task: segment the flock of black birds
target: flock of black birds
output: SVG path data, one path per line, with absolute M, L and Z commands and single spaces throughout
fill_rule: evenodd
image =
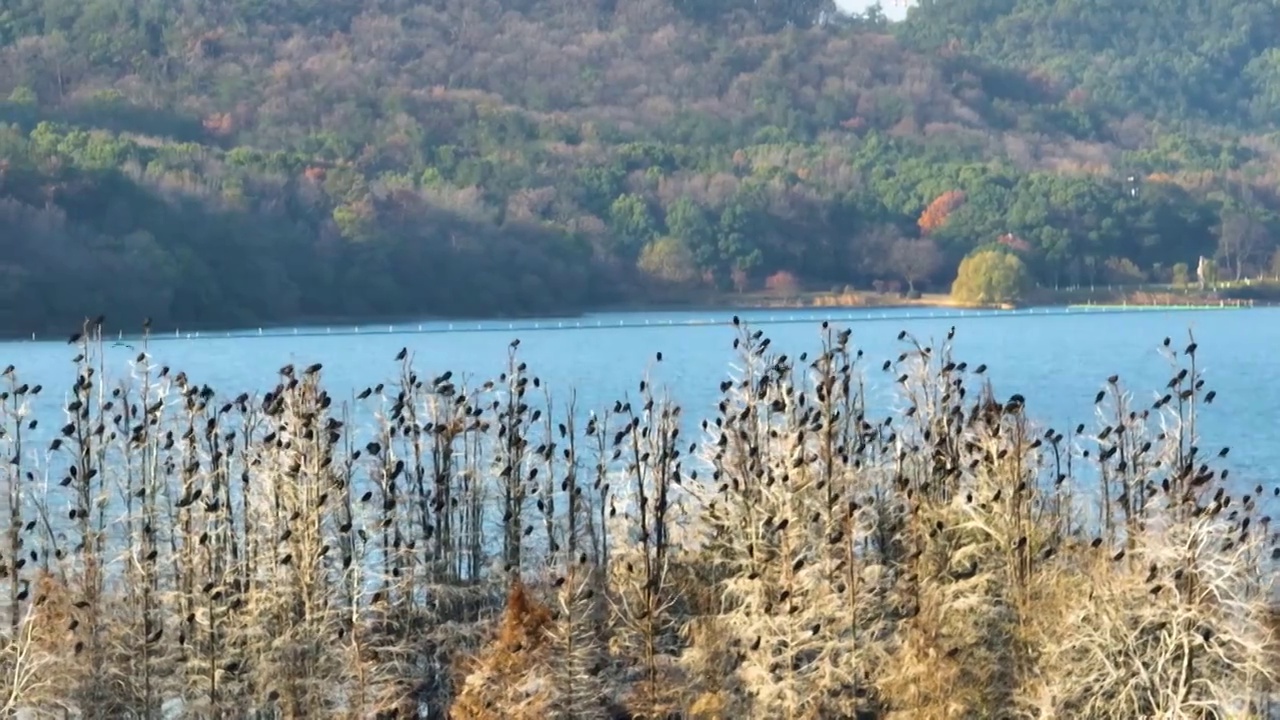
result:
M 38 422 L 17 411 L 23 397 L 43 390 L 20 383 L 12 365 L 3 374 L 11 386 L 0 395 L 1 440 L 12 453 L 0 583 L 7 583 L 8 632 L 16 633 L 32 596 L 34 572 L 57 579 L 73 597 L 66 626 L 72 654 L 104 658 L 113 572 L 137 583 L 123 591 L 139 610 L 123 622 L 139 622 L 139 670 L 158 686 L 162 672 L 151 667 L 167 628 L 177 638 L 176 662 L 194 675 L 206 674 L 212 703 L 230 707 L 237 693 L 251 692 L 277 703 L 281 688 L 254 687 L 250 636 L 195 621 L 201 611 L 234 617 L 256 593 L 310 593 L 289 579 L 305 575 L 349 609 L 392 608 L 403 616 L 424 610 L 433 583 L 475 584 L 496 554 L 507 576 L 527 576 L 552 567 L 547 586 L 565 585 L 565 567 L 609 564 L 613 539 L 608 530 L 624 491 L 633 491 L 644 569 L 645 613 L 660 613 L 663 557 L 672 552 L 669 524 L 676 487 L 704 482 L 721 499 L 820 465 L 853 473 L 873 463 L 898 468 L 892 483 L 906 509 L 956 498 L 994 508 L 1053 491 L 1086 464 L 1097 478 L 1105 518 L 1092 537 L 1017 538 L 1012 549 L 1032 562 L 1053 562 L 1066 547 L 1087 545 L 1120 564 L 1126 558 L 1127 536 L 1155 511 L 1180 519 L 1221 518 L 1223 552 L 1269 529 L 1271 517 L 1257 514 L 1265 489 L 1236 495 L 1196 444 L 1195 408 L 1215 401 L 1196 369 L 1194 339 L 1178 354 L 1166 337 L 1161 346 L 1178 366 L 1158 401 L 1138 410 L 1112 374 L 1094 404 L 1110 401 L 1112 418 L 1098 431 L 1029 433 L 1022 394 L 997 402 L 988 382 L 972 398 L 968 384 L 988 368 L 952 359 L 953 326 L 936 349 L 901 331 L 904 352 L 880 365 L 915 402 L 900 416 L 873 421 L 855 379 L 863 351 L 850 348 L 851 331 L 822 324 L 823 351 L 816 357 L 769 355 L 770 339 L 733 317 L 734 349 L 758 363 L 746 377 L 721 382 L 720 416 L 701 422 L 706 441 L 681 442 L 680 407 L 655 398 L 653 384 L 641 380 L 639 401 L 624 398 L 584 422 L 563 405 L 532 406 L 541 382 L 516 355 L 520 340 L 511 341 L 508 371 L 471 389 L 456 382 L 452 371 L 419 377 L 407 347 L 395 354 L 399 377 L 361 390 L 354 402 L 375 404 L 377 420 L 363 443 L 352 436 L 349 410 L 320 387 L 322 364 L 280 367 L 276 385 L 260 397 L 244 391 L 230 400 L 168 368 L 146 369 L 149 386 L 101 390 L 90 359 L 106 318 L 98 315 L 68 339 L 80 349 L 66 417 L 42 464 L 21 442 Z M 975 496 L 970 480 L 980 469 L 1033 453 L 1046 459 L 1047 476 L 1025 471 L 984 499 Z M 1150 594 L 1194 580 L 1183 570 L 1147 566 Z M 873 502 L 849 480 L 830 501 L 854 511 Z M 339 639 L 354 631 L 357 615 L 345 610 L 324 621 L 324 631 Z M 782 463 L 766 437 L 788 432 L 798 448 Z M 1177 431 L 1151 430 L 1151 418 L 1162 411 L 1175 418 Z M 770 534 L 785 533 L 803 518 L 770 517 Z M 33 490 L 37 472 L 59 477 L 46 497 Z M 856 542 L 838 522 L 825 532 L 838 545 Z M 358 589 L 341 580 L 355 565 L 370 579 Z M 311 623 L 292 607 L 278 610 L 277 622 Z M 958 582 L 980 571 L 976 561 L 950 574 Z M 56 502 L 66 502 L 69 527 L 53 521 Z M 894 560 L 905 567 L 920 556 L 917 548 Z M 491 523 L 502 527 L 499 543 L 488 533 Z M 382 624 L 384 632 L 405 633 L 404 626 Z M 483 482 L 493 482 L 496 495 L 479 491 Z M 136 362 L 147 368 L 145 347 Z

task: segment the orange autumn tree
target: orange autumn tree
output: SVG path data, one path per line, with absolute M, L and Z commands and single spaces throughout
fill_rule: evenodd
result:
M 800 288 L 800 284 L 798 278 L 791 272 L 784 270 L 780 270 L 765 279 L 765 285 L 766 289 L 772 292 L 782 294 L 794 294 L 798 292 Z
M 923 234 L 927 235 L 944 225 L 951 214 L 965 203 L 966 197 L 963 191 L 953 190 L 943 193 L 933 200 L 925 209 L 918 220 L 918 224 Z

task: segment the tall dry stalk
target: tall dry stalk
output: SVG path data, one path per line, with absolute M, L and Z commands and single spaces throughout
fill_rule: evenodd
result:
M 998 394 L 977 359 L 961 360 L 952 341 L 903 337 L 894 358 L 865 358 L 848 331 L 824 326 L 811 356 L 774 348 L 762 332 L 737 324 L 737 370 L 722 383 L 718 413 L 697 425 L 646 376 L 638 395 L 595 410 L 540 382 L 511 347 L 505 373 L 490 381 L 418 366 L 406 347 L 390 375 L 345 403 L 325 392 L 321 366 L 282 368 L 267 393 L 220 393 L 174 368 L 156 367 L 145 335 L 129 375 L 109 378 L 97 320 L 68 347 L 75 374 L 64 395 L 22 382 L 20 368 L 0 373 L 0 518 L 0 694 L 5 710 L 98 717 L 692 717 L 1137 717 L 1261 716 L 1277 668 L 1270 605 L 1273 545 L 1265 509 L 1274 488 L 1240 488 L 1198 434 L 1213 397 L 1195 347 L 1167 344 L 1172 377 L 1148 405 L 1118 377 L 1104 379 L 1093 422 L 1060 429 L 1037 427 L 1035 395 Z M 875 396 L 885 385 L 895 391 L 893 408 Z

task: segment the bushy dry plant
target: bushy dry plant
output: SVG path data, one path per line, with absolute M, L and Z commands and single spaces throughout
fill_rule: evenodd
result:
M 707 428 L 711 482 L 701 487 L 704 552 L 722 569 L 724 600 L 713 620 L 715 636 L 727 641 L 738 656 L 737 668 L 723 686 L 705 690 L 721 697 L 725 706 L 753 716 L 800 717 L 848 715 L 869 705 L 868 673 L 879 657 L 886 634 L 885 558 L 893 549 L 859 542 L 875 536 L 880 519 L 864 493 L 881 482 L 885 444 L 879 430 L 861 422 L 865 403 L 854 369 L 859 357 L 848 347 L 848 333 L 826 334 L 823 354 L 806 368 L 803 354 L 797 361 L 767 355 L 768 340 L 744 330 L 737 342 L 745 361 L 738 376 L 722 383 L 721 415 Z
M 814 356 L 779 354 L 763 334 L 734 321 L 739 362 L 722 384 L 719 411 L 698 426 L 647 376 L 636 395 L 593 412 L 547 389 L 511 348 L 506 371 L 493 381 L 420 373 L 407 349 L 398 354 L 398 374 L 344 402 L 324 391 L 322 366 L 281 368 L 271 391 L 224 396 L 173 369 L 153 365 L 144 339 L 131 378 L 105 378 L 100 322 L 88 323 L 72 342 L 77 374 L 63 400 L 6 370 L 0 395 L 4 527 L 0 531 L 0 712 L 115 717 L 587 718 L 1135 718 L 1262 717 L 1276 672 L 1271 592 L 1272 537 L 1260 507 L 1275 491 L 1258 486 L 1240 493 L 1198 438 L 1198 417 L 1212 401 L 1192 342 L 1182 350 L 1165 341 L 1172 379 L 1149 404 L 1109 377 L 1098 394 L 1096 423 L 1062 431 L 1037 426 L 1021 394 L 999 400 L 982 367 L 955 356 L 951 335 L 938 343 L 901 334 L 902 354 L 880 364 L 856 350 L 849 331 L 824 326 Z M 896 388 L 897 408 L 873 400 L 878 384 Z M 65 416 L 45 425 L 35 416 L 53 401 Z

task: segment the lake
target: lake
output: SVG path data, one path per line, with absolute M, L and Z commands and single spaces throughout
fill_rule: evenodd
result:
M 1172 372 L 1159 350 L 1163 337 L 1172 336 L 1174 349 L 1186 347 L 1189 328 L 1199 343 L 1198 361 L 1208 388 L 1216 390 L 1219 398 L 1202 413 L 1202 446 L 1233 445 L 1228 465 L 1238 482 L 1269 484 L 1280 461 L 1280 448 L 1273 431 L 1280 419 L 1280 385 L 1270 382 L 1274 349 L 1280 347 L 1280 308 L 1127 312 L 1048 310 L 979 313 L 915 308 L 876 310 L 766 310 L 737 312 L 745 323 L 756 324 L 773 341 L 771 349 L 794 356 L 819 350 L 821 320 L 852 329 L 852 344 L 864 351 L 869 389 L 887 415 L 894 405 L 892 376 L 879 370 L 883 360 L 897 357 L 904 347 L 895 338 L 904 329 L 928 344 L 940 343 L 954 324 L 956 358 L 987 365 L 999 399 L 1018 392 L 1026 396 L 1028 414 L 1041 423 L 1062 430 L 1095 420 L 1093 398 L 1110 374 L 1118 373 L 1136 400 L 1147 403 L 1161 394 Z M 629 393 L 633 399 L 646 372 L 682 404 L 690 423 L 712 414 L 720 382 L 734 361 L 732 311 L 595 315 L 534 321 L 436 322 L 404 327 L 319 328 L 155 337 L 148 348 L 156 365 L 167 365 L 226 397 L 273 388 L 280 365 L 322 362 L 324 384 L 339 403 L 367 386 L 396 380 L 396 352 L 407 346 L 422 377 L 449 371 L 483 381 L 504 371 L 510 340 L 520 338 L 519 355 L 562 403 L 575 388 L 579 411 L 601 409 Z M 61 404 L 74 378 L 72 359 L 79 349 L 62 341 L 0 343 L 0 364 L 15 364 L 22 382 L 46 386 L 34 407 L 42 423 L 35 439 L 47 439 L 65 419 Z M 113 381 L 125 376 L 141 343 L 125 339 L 134 349 L 105 341 L 105 371 Z

